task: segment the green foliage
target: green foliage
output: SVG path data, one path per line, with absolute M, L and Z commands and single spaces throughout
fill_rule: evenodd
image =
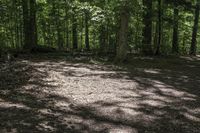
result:
M 85 45 L 85 35 L 86 37 L 85 28 L 85 14 L 88 14 L 88 24 L 90 47 L 93 49 L 97 49 L 103 47 L 108 51 L 115 51 L 116 45 L 117 34 L 119 27 L 119 22 L 120 10 L 124 8 L 130 12 L 130 23 L 128 33 L 128 42 L 129 50 L 139 53 L 146 47 L 141 43 L 144 37 L 142 32 L 144 27 L 143 18 L 143 14 L 146 9 L 142 0 L 100 0 L 96 1 L 90 0 L 62 0 L 58 1 L 52 0 L 37 0 L 37 22 L 38 44 L 45 46 L 56 48 L 62 46 L 64 50 L 68 50 L 72 48 L 73 33 L 72 30 L 74 22 L 73 17 L 74 15 L 77 22 L 78 43 L 79 49 L 84 49 Z M 7 47 L 11 47 L 17 49 L 22 48 L 24 44 L 23 23 L 22 5 L 21 0 L 0 0 L 0 48 Z M 195 0 L 189 1 L 178 1 L 179 19 L 179 32 L 178 32 L 180 51 L 181 54 L 188 54 L 191 43 L 192 29 L 193 28 Z M 173 14 L 174 4 L 172 0 L 167 1 L 163 0 L 162 31 L 161 51 L 165 54 L 170 54 L 171 50 L 173 29 Z M 155 52 L 157 38 L 156 34 L 158 34 L 156 25 L 158 21 L 158 1 L 153 0 L 152 19 L 152 46 Z M 198 42 L 200 41 L 199 36 L 200 32 L 198 32 Z M 103 38 L 104 44 L 101 44 Z M 198 52 L 199 50 L 199 44 L 198 46 Z

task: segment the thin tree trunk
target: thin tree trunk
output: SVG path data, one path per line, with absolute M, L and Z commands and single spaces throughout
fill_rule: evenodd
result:
M 158 0 L 158 41 L 156 49 L 155 55 L 160 55 L 161 40 L 162 36 L 162 0 Z
M 84 23 L 84 19 L 82 15 L 81 17 L 81 38 L 80 43 L 81 41 L 80 47 L 81 45 L 81 52 L 83 49 L 83 31 L 84 25 L 83 27 Z
M 100 49 L 100 53 L 104 53 L 105 51 L 106 37 L 106 30 L 105 32 L 106 28 L 105 30 L 105 25 L 102 24 L 100 27 L 100 31 L 99 40 Z
M 73 45 L 73 49 L 76 50 L 78 49 L 78 40 L 77 27 L 77 18 L 75 16 L 75 12 L 72 17 L 72 35 Z
M 89 19 L 89 15 L 87 11 L 85 11 L 85 40 L 86 50 L 90 50 L 89 37 L 89 27 L 88 23 Z
M 68 10 L 66 5 L 65 10 L 65 22 L 66 20 L 65 24 L 66 32 L 65 30 L 66 35 L 65 39 L 66 37 L 65 43 L 66 41 L 66 48 L 69 49 L 69 25 L 68 14 Z M 67 6 L 67 2 L 66 0 L 66 4 Z
M 157 46 L 158 44 L 158 37 L 159 31 L 159 27 L 158 20 L 155 25 L 155 30 L 154 39 L 153 43 L 154 41 L 154 46 Z
M 30 1 L 26 0 L 22 0 L 23 14 L 23 25 L 24 39 L 24 48 L 28 48 L 29 46 L 30 40 L 31 42 L 29 35 L 30 35 L 29 32 L 29 17 L 28 2 Z
M 196 6 L 195 13 L 194 25 L 193 28 L 192 39 L 190 51 L 190 55 L 196 55 L 197 43 L 197 38 L 196 40 L 197 36 L 198 28 L 199 16 L 200 4 L 199 0 Z
M 179 12 L 177 2 L 175 2 L 174 5 L 174 16 L 173 31 L 173 36 L 172 49 L 172 53 L 178 54 L 179 52 L 178 36 L 178 22 Z
M 31 32 L 30 30 L 31 36 L 30 37 L 31 43 L 30 44 L 32 48 L 36 46 L 37 44 L 37 29 L 36 14 L 36 0 L 30 0 L 30 28 Z
M 144 6 L 145 4 L 145 9 L 144 13 L 143 20 L 145 26 L 143 30 L 143 52 L 146 54 L 151 55 L 153 53 L 152 48 L 152 0 L 143 0 Z

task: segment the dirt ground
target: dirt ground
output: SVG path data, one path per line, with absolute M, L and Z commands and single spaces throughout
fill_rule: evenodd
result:
M 196 57 L 163 58 L 139 57 L 134 57 L 128 65 L 113 65 L 113 64 L 90 59 L 83 61 L 71 61 L 67 58 L 63 57 L 49 57 L 41 56 L 26 58 L 21 58 L 9 63 L 0 63 L 0 133 L 200 133 L 200 58 Z

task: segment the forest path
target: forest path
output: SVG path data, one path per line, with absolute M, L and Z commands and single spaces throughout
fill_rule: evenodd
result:
M 11 132 L 18 132 L 22 133 L 33 132 L 50 133 L 48 132 L 63 133 L 79 133 L 77 132 L 89 133 L 100 132 L 105 133 L 166 133 L 200 133 L 200 68 L 200 62 L 199 58 L 183 57 L 177 59 L 171 58 L 156 58 L 138 57 L 133 59 L 131 64 L 124 66 L 117 66 L 92 60 L 84 62 L 76 61 L 68 61 L 64 58 L 52 59 L 39 57 L 30 59 L 20 59 L 10 64 L 1 64 L 0 71 L 0 132 L 4 133 Z

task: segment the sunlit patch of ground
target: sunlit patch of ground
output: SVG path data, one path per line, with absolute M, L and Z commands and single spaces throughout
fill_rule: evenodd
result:
M 178 59 L 161 59 L 137 58 L 133 59 L 132 64 L 125 66 L 104 65 L 98 62 L 92 63 L 71 62 L 64 59 L 55 60 L 38 58 L 34 59 L 20 60 L 9 65 L 3 64 L 0 69 L 0 132 L 18 132 L 22 133 L 33 132 L 50 133 L 48 132 L 69 133 L 92 133 L 96 132 L 109 133 L 200 133 L 200 127 L 200 65 L 199 58 L 194 59 L 190 57 L 182 57 Z

